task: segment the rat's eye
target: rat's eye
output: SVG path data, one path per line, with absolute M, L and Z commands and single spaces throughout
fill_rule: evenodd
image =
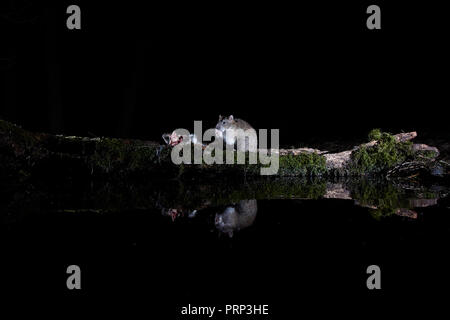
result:
M 225 124 L 225 121 L 222 121 L 222 124 Z

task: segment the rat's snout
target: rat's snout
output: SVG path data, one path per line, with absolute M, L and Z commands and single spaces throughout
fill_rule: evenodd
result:
M 221 216 L 222 215 L 216 214 L 215 219 L 215 224 L 218 225 L 216 224 L 221 224 L 223 220 Z

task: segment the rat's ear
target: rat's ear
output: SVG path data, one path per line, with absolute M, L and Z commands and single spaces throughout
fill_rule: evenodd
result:
M 222 115 L 219 115 L 219 120 L 220 122 L 223 118 Z
M 229 120 L 234 120 L 234 119 L 233 115 L 230 115 L 229 118 Z

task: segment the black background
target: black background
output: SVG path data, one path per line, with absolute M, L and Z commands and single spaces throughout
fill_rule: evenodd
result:
M 135 3 L 91 2 L 77 1 L 82 10 L 82 30 L 67 30 L 66 23 L 68 1 L 47 2 L 13 2 L 14 12 L 6 3 L 2 5 L 8 18 L 3 18 L 2 56 L 6 66 L 2 69 L 3 97 L 1 116 L 31 129 L 65 134 L 126 137 L 159 140 L 162 133 L 181 128 L 193 129 L 193 120 L 204 120 L 204 128 L 214 126 L 219 114 L 233 114 L 248 121 L 256 128 L 280 128 L 281 145 L 298 143 L 316 137 L 327 139 L 345 137 L 365 136 L 371 128 L 380 127 L 391 130 L 430 129 L 447 132 L 445 112 L 449 49 L 446 44 L 447 32 L 444 8 L 437 4 L 414 2 L 377 2 L 382 8 L 382 30 L 366 29 L 366 8 L 371 2 L 319 2 L 295 4 L 255 3 L 170 3 L 163 5 Z
M 162 133 L 178 128 L 192 129 L 194 120 L 204 120 L 204 128 L 214 126 L 219 114 L 232 114 L 248 121 L 256 128 L 280 128 L 281 144 L 297 144 L 308 140 L 364 137 L 371 128 L 379 127 L 394 131 L 415 130 L 448 134 L 446 110 L 448 106 L 448 36 L 445 11 L 440 2 L 382 1 L 319 1 L 293 4 L 258 2 L 242 4 L 238 2 L 143 4 L 143 2 L 78 1 L 4 1 L 1 5 L 1 73 L 2 89 L 0 117 L 36 131 L 92 136 L 111 136 L 158 140 Z M 18 259 L 3 273 L 7 284 L 20 294 L 31 292 L 34 299 L 44 292 L 51 294 L 41 306 L 50 311 L 62 295 L 66 304 L 63 316 L 76 310 L 88 301 L 102 311 L 124 310 L 131 313 L 137 308 L 147 310 L 150 317 L 160 310 L 174 310 L 181 303 L 193 303 L 186 292 L 177 295 L 174 282 L 155 300 L 148 297 L 161 277 L 149 270 L 152 266 L 150 243 L 159 241 L 157 234 L 134 256 L 134 249 L 120 246 L 119 261 L 114 260 L 114 252 L 101 252 L 110 246 L 100 244 L 85 255 L 80 250 L 79 240 L 64 238 L 64 228 L 56 232 L 69 247 L 58 247 L 57 243 L 35 229 L 35 223 L 45 231 L 61 225 L 50 217 L 31 224 L 20 233 L 10 233 L 17 242 L 13 249 L 28 248 L 22 257 L 20 250 L 6 257 Z M 296 270 L 288 265 L 279 282 L 273 277 L 258 273 L 250 282 L 255 292 L 266 283 L 273 286 L 269 301 L 280 313 L 294 311 L 303 294 L 317 299 L 315 304 L 299 307 L 298 315 L 306 308 L 321 313 L 325 311 L 352 310 L 361 305 L 368 309 L 400 299 L 414 303 L 418 296 L 404 296 L 409 287 L 424 294 L 435 290 L 446 270 L 435 271 L 423 262 L 424 272 L 417 276 L 418 269 L 407 269 L 407 262 L 396 268 L 395 247 L 384 261 L 388 266 L 387 280 L 397 279 L 388 294 L 368 293 L 358 280 L 366 276 L 360 266 L 372 263 L 371 257 L 364 257 L 354 268 L 312 262 L 303 268 L 305 282 L 295 283 L 288 289 L 295 292 L 290 300 L 273 302 L 279 289 L 290 283 L 289 273 Z M 242 284 L 224 283 L 217 274 L 216 296 L 212 296 L 192 279 L 184 278 L 197 294 L 199 303 L 264 303 L 264 290 L 252 298 L 245 296 Z M 60 266 L 70 264 L 74 260 L 80 261 L 88 287 L 80 293 L 65 291 L 66 275 Z M 328 231 L 342 241 L 329 248 L 330 261 L 351 259 L 352 247 L 340 255 L 338 248 L 345 248 L 356 235 L 337 223 L 337 229 Z M 228 259 L 213 256 L 216 262 L 222 260 L 232 268 L 259 267 L 243 248 Z M 366 10 L 369 4 L 378 4 L 382 11 L 382 30 L 366 30 Z M 66 7 L 71 4 L 79 4 L 82 12 L 82 30 L 66 29 Z M 174 250 L 186 260 L 195 259 L 208 263 L 206 253 L 212 249 L 193 238 L 192 242 L 200 247 L 199 251 Z M 260 257 L 267 253 L 272 259 L 296 256 L 296 252 L 271 247 L 268 241 L 269 249 L 256 252 Z M 331 205 L 314 209 L 329 214 L 315 224 L 318 231 L 326 219 L 351 209 Z M 86 231 L 86 225 L 78 225 L 81 231 L 87 232 L 87 239 L 81 248 L 87 248 L 98 227 L 105 227 L 108 240 L 115 237 L 103 222 Z M 139 226 L 155 222 L 138 219 L 129 221 L 124 237 L 129 240 Z M 320 241 L 317 248 L 301 247 L 321 261 Z M 38 245 L 29 247 L 31 235 L 44 237 Z M 113 227 L 122 223 L 120 217 L 111 217 Z M 317 274 L 332 275 L 334 271 L 342 276 L 317 278 Z M 234 290 L 242 293 L 235 298 L 224 296 Z M 123 296 L 131 297 L 136 303 L 125 304 Z M 77 227 L 68 219 L 66 227 L 73 231 Z M 31 263 L 40 257 L 43 261 L 37 267 Z M 214 279 L 214 270 L 206 269 L 210 279 Z M 149 260 L 142 258 L 144 250 L 149 250 Z M 410 283 L 408 277 L 418 277 L 419 282 Z M 306 235 L 314 234 L 315 228 L 304 231 Z M 443 253 L 444 245 L 435 251 Z M 31 258 L 23 258 L 33 250 Z M 41 248 L 47 243 L 52 249 Z

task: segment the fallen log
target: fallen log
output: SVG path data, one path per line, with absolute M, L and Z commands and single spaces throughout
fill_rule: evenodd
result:
M 45 175 L 78 177 L 80 176 L 116 178 L 158 176 L 169 178 L 185 176 L 212 175 L 259 175 L 262 164 L 209 165 L 204 163 L 175 165 L 171 159 L 172 146 L 149 141 L 108 138 L 93 138 L 33 133 L 11 123 L 0 120 L 0 176 L 23 179 L 36 175 Z M 417 136 L 416 131 L 394 135 L 376 133 L 378 139 L 338 153 L 330 153 L 311 148 L 270 150 L 279 154 L 279 165 L 278 176 L 319 176 L 334 175 L 345 176 L 374 174 L 385 175 L 403 171 L 394 169 L 407 161 L 411 163 L 420 163 L 422 168 L 434 162 L 439 153 L 437 148 L 421 144 L 416 146 L 409 141 Z

